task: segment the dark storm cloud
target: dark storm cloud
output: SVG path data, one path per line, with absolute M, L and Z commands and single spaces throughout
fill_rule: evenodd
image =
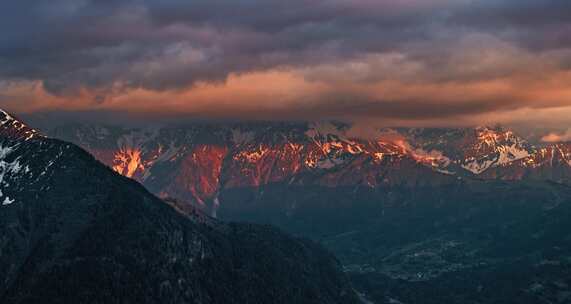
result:
M 504 78 L 527 78 L 522 83 L 528 83 L 531 78 L 543 79 L 545 75 L 570 70 L 571 1 L 565 0 L 312 0 L 120 0 L 21 0 L 0 2 L 0 81 L 40 81 L 48 92 L 57 96 L 72 96 L 82 90 L 94 91 L 91 98 L 94 105 L 107 104 L 107 95 L 140 88 L 156 91 L 187 89 L 200 82 L 223 83 L 230 74 L 276 70 L 294 70 L 310 82 L 360 84 L 378 81 L 395 81 L 403 84 L 428 85 L 453 82 L 462 84 Z M 438 107 L 438 101 L 433 99 L 423 103 L 399 100 L 384 102 L 382 97 L 356 98 L 349 103 L 330 103 L 334 91 L 304 107 L 325 113 L 330 112 L 375 113 L 400 117 L 438 117 L 487 112 L 517 107 L 513 96 L 504 101 L 496 95 L 491 99 L 480 98 L 455 104 L 445 101 L 446 110 L 428 111 Z M 268 102 L 261 98 L 250 102 Z
M 466 1 L 467 4 L 453 16 L 449 19 L 456 23 L 479 27 L 496 28 L 507 27 L 532 28 L 556 24 L 568 23 L 571 6 L 571 2 L 567 1 L 557 0 L 482 0 L 478 1 Z
M 447 20 L 449 26 L 462 26 L 477 30 L 494 33 L 501 37 L 514 41 L 525 47 L 538 50 L 571 47 L 571 1 L 553 0 L 523 0 L 519 1 L 505 0 L 484 0 L 482 1 L 473 1 L 463 9 L 458 11 Z

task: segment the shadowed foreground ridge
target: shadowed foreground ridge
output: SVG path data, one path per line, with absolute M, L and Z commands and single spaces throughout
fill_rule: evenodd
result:
M 356 303 L 355 295 L 334 257 L 310 241 L 293 239 L 268 226 L 225 224 L 191 212 L 182 214 L 147 192 L 142 186 L 113 172 L 76 146 L 40 136 L 26 127 L 26 132 L 16 132 L 6 124 L 16 119 L 3 113 L 4 117 L 0 133 L 0 271 L 3 275 L 0 281 L 0 303 Z

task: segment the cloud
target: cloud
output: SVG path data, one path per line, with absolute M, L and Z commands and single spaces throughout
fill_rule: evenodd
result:
M 562 142 L 571 141 L 571 128 L 564 131 L 566 132 L 560 133 L 548 133 L 550 134 L 544 136 L 541 140 L 544 142 L 551 143 Z
M 0 82 L 13 83 L 0 94 L 0 105 L 27 112 L 39 110 L 92 110 L 142 112 L 166 112 L 210 116 L 236 115 L 268 118 L 363 117 L 397 121 L 457 121 L 530 108 L 537 109 L 571 105 L 571 94 L 568 87 L 571 67 L 571 9 L 568 0 L 484 0 L 480 1 L 462 0 L 292 0 L 287 2 L 275 0 L 195 0 L 130 0 L 124 1 L 104 0 L 3 1 L 0 5 Z

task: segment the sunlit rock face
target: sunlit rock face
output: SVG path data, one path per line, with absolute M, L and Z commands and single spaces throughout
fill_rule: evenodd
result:
M 556 143 L 538 149 L 526 157 L 499 167 L 489 170 L 481 175 L 487 178 L 493 179 L 512 180 L 532 179 L 537 180 L 549 180 L 567 184 L 571 183 L 571 144 L 567 143 Z
M 452 164 L 458 167 L 456 171 L 478 175 L 482 174 L 491 168 L 500 167 L 511 164 L 513 162 L 529 156 L 534 150 L 533 146 L 526 142 L 526 140 L 518 136 L 512 131 L 500 128 L 478 127 L 474 129 L 412 129 L 404 131 L 410 141 L 426 150 L 435 150 L 440 151 L 451 160 Z
M 218 145 L 196 145 L 180 161 L 180 168 L 173 173 L 172 182 L 165 185 L 160 191 L 160 195 L 164 197 L 175 197 L 184 201 L 194 201 L 200 206 L 204 206 L 209 202 L 213 202 L 219 190 L 220 179 L 223 162 L 227 155 L 228 151 L 227 147 Z
M 467 178 L 474 178 L 516 180 L 529 178 L 568 181 L 571 170 L 568 144 L 559 144 L 543 147 L 535 147 L 512 131 L 500 128 L 481 127 L 469 129 L 374 129 L 366 138 L 354 133 L 346 123 L 261 123 L 203 124 L 143 129 L 128 129 L 119 127 L 84 125 L 67 126 L 49 131 L 51 135 L 77 143 L 119 173 L 142 183 L 154 193 L 203 207 L 213 212 L 220 203 L 219 194 L 227 189 L 242 188 L 258 188 L 265 185 L 280 183 L 292 185 L 335 187 L 355 186 L 376 189 L 399 186 L 436 186 L 456 184 Z

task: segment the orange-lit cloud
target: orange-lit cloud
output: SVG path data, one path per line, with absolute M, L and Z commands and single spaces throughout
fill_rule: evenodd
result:
M 564 131 L 566 132 L 560 133 L 550 133 L 542 137 L 542 141 L 552 143 L 556 142 L 560 142 L 571 141 L 571 128 Z
M 172 0 L 167 2 L 154 0 L 116 2 L 55 0 L 49 4 L 37 0 L 30 4 L 7 3 L 0 5 L 0 20 L 16 31 L 2 33 L 0 40 L 0 106 L 22 113 L 53 111 L 98 111 L 142 115 L 237 119 L 329 119 L 362 120 L 391 125 L 466 125 L 499 122 L 553 124 L 566 129 L 568 122 L 562 113 L 571 113 L 571 42 L 571 26 L 568 1 L 510 0 L 455 1 L 445 0 L 416 1 L 343 1 L 249 1 L 217 2 Z

